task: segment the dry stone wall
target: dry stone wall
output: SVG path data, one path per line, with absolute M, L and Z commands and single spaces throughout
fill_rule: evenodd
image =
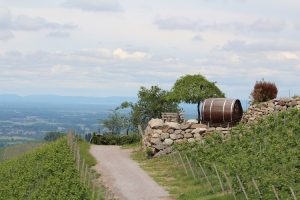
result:
M 243 115 L 242 122 L 246 123 L 255 121 L 260 118 L 275 112 L 289 110 L 287 109 L 294 108 L 299 108 L 300 110 L 300 97 L 296 97 L 294 98 L 276 99 L 261 103 L 257 104 L 254 104 L 250 106 L 247 112 Z
M 218 127 L 216 128 L 212 127 L 208 127 L 204 124 L 198 124 L 196 120 L 189 120 L 186 122 L 180 124 L 175 122 L 165 122 L 161 119 L 151 119 L 148 123 L 143 139 L 143 143 L 145 148 L 149 148 L 155 157 L 164 154 L 170 153 L 172 150 L 172 145 L 187 142 L 203 142 L 203 138 L 217 130 L 225 138 L 229 137 L 230 128 Z M 243 116 L 242 121 L 244 123 L 252 122 L 260 118 L 270 114 L 274 112 L 287 110 L 291 108 L 296 108 L 300 109 L 300 96 L 295 98 L 287 99 L 276 99 L 265 102 L 258 104 L 251 105 L 248 110 Z
M 148 123 L 143 139 L 144 147 L 150 148 L 153 155 L 158 156 L 162 154 L 166 154 L 171 152 L 171 146 L 174 144 L 178 144 L 186 142 L 202 142 L 205 135 L 210 134 L 215 131 L 219 131 L 226 137 L 229 131 L 229 128 L 225 128 L 219 127 L 216 128 L 212 127 L 208 128 L 206 124 L 197 124 L 197 121 L 191 120 L 180 124 L 175 122 L 165 122 L 161 119 L 151 119 Z

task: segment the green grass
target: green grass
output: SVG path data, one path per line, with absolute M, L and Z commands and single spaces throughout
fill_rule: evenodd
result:
M 79 139 L 78 142 L 80 150 L 80 158 L 83 159 L 88 167 L 92 178 L 92 182 L 93 182 L 97 185 L 99 189 L 100 195 L 103 197 L 105 196 L 107 190 L 99 178 L 100 176 L 101 178 L 101 174 L 100 174 L 95 170 L 93 168 L 97 163 L 96 159 L 90 154 L 90 150 L 91 144 L 85 141 L 86 140 Z M 93 186 L 89 189 L 93 190 Z
M 130 144 L 126 144 L 122 145 L 122 148 L 125 149 L 130 149 L 137 148 L 141 146 L 141 142 L 137 142 Z
M 79 140 L 80 154 L 81 159 L 85 159 L 85 161 L 89 168 L 90 168 L 95 165 L 97 164 L 97 162 L 95 158 L 90 154 L 89 149 L 90 151 L 90 145 L 91 147 L 90 143 L 87 142 L 83 140 Z
M 183 200 L 228 200 L 233 198 L 230 194 L 224 193 L 219 193 L 213 194 L 209 186 L 204 179 L 194 180 L 192 176 L 186 176 L 185 172 L 182 166 L 174 162 L 171 157 L 167 156 L 163 156 L 158 158 L 148 159 L 147 160 L 145 152 L 138 150 L 132 154 L 132 158 L 137 161 L 144 170 L 148 172 L 151 177 L 161 185 L 167 189 L 174 199 Z
M 275 199 L 274 188 L 281 199 L 292 199 L 292 193 L 290 187 L 298 197 L 300 194 L 300 161 L 299 157 L 300 153 L 300 110 L 294 109 L 285 112 L 281 112 L 271 115 L 252 124 L 242 124 L 231 130 L 231 135 L 230 139 L 224 141 L 222 135 L 218 133 L 205 137 L 205 144 L 190 144 L 178 145 L 177 148 L 183 154 L 187 154 L 192 161 L 196 163 L 202 163 L 209 174 L 214 173 L 213 163 L 215 164 L 219 172 L 222 179 L 224 179 L 223 172 L 225 172 L 230 180 L 234 189 L 239 195 L 243 195 L 237 176 L 238 175 L 249 198 L 252 199 L 260 199 L 255 184 L 259 188 L 262 195 L 262 199 Z
M 83 186 L 80 180 L 80 175 L 75 167 L 74 157 L 67 144 L 66 138 L 62 138 L 54 142 L 48 143 L 39 148 L 21 156 L 16 157 L 0 164 L 0 200 L 15 199 L 55 199 L 59 200 L 70 199 L 90 199 L 90 190 Z
M 43 145 L 45 143 L 39 142 L 33 142 L 31 143 L 20 144 L 9 146 L 10 147 L 1 148 L 0 151 L 0 162 L 11 159 L 15 157 L 23 155 Z

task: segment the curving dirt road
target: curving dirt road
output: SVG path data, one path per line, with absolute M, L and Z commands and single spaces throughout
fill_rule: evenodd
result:
M 107 187 L 112 191 L 117 199 L 126 200 L 149 200 L 170 199 L 167 191 L 160 186 L 144 171 L 139 167 L 137 163 L 130 158 L 130 154 L 131 150 L 126 149 L 122 149 L 118 146 L 114 146 L 92 145 L 90 151 L 92 155 L 96 158 L 97 162 L 95 169 L 101 174 L 102 180 Z

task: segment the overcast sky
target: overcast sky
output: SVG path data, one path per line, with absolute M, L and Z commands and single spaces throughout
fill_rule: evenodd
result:
M 184 74 L 201 74 L 211 81 L 215 81 L 228 97 L 248 98 L 255 81 L 263 79 L 275 82 L 279 89 L 279 96 L 286 96 L 290 94 L 300 94 L 300 0 L 159 0 L 144 1 L 138 0 L 53 0 L 49 1 L 33 0 L 0 0 L 0 94 L 10 93 L 23 95 L 34 94 L 47 94 L 89 96 L 135 96 L 140 86 L 158 85 L 165 89 L 170 89 L 175 81 Z

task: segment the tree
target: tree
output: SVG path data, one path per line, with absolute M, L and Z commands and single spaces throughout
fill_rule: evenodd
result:
M 131 108 L 131 118 L 130 120 L 132 124 L 136 127 L 140 124 L 144 129 L 147 124 L 147 122 L 153 118 L 161 118 L 161 113 L 164 112 L 176 112 L 180 111 L 179 106 L 178 108 L 178 103 L 167 99 L 169 92 L 160 88 L 157 86 L 152 86 L 148 89 L 144 87 L 141 87 L 138 93 L 138 101 L 137 103 L 127 102 L 123 102 L 119 108 L 119 109 L 130 108 Z
M 116 110 L 113 110 L 112 113 L 109 114 L 108 118 L 102 121 L 103 126 L 107 128 L 108 130 L 114 134 L 120 134 L 122 130 L 127 129 L 127 135 L 128 133 L 129 119 L 126 115 L 121 113 Z
M 199 74 L 195 74 L 197 75 L 186 75 L 177 80 L 172 88 L 168 98 L 171 100 L 178 102 L 182 102 L 194 104 L 197 103 L 198 119 L 198 123 L 200 123 L 200 105 L 204 100 L 208 98 L 219 97 L 225 97 L 224 93 L 222 93 L 220 89 L 215 85 L 215 82 L 211 82 L 209 81 L 203 76 Z

